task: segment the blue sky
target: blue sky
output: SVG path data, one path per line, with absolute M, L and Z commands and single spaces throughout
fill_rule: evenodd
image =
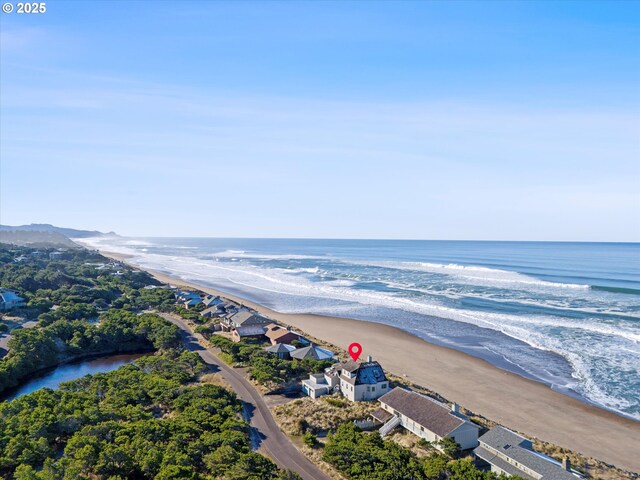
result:
M 640 2 L 625 2 L 187 2 L 51 1 L 43 15 L 0 14 L 0 220 L 3 224 L 44 223 L 117 232 L 126 235 L 626 241 L 640 241 Z

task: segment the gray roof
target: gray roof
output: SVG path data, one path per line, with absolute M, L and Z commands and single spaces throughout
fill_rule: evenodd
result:
M 349 361 L 341 365 L 342 369 L 356 374 L 356 378 L 350 378 L 342 377 L 343 379 L 351 384 L 358 385 L 374 385 L 378 383 L 388 381 L 381 366 L 377 361 L 360 363 Z
M 494 462 L 496 455 L 490 451 L 494 449 L 504 455 L 514 460 L 542 476 L 540 480 L 576 480 L 576 476 L 566 470 L 556 461 L 537 452 L 533 451 L 531 441 L 501 426 L 497 426 L 486 433 L 479 438 L 480 446 L 483 450 L 481 451 L 479 456 L 490 463 Z M 489 459 L 485 458 L 486 450 L 493 455 Z
M 386 423 L 393 415 L 385 410 L 381 408 L 376 410 L 371 414 L 372 417 L 382 423 Z
M 478 447 L 474 450 L 474 454 L 479 458 L 497 467 L 506 473 L 511 476 L 516 475 L 525 479 L 526 480 L 537 480 L 537 479 L 523 472 L 513 465 L 497 456 L 491 452 L 482 447 Z
M 222 303 L 222 299 L 218 296 L 210 295 L 206 295 L 202 300 L 204 304 L 208 306 L 217 305 L 221 303 Z
M 250 325 L 246 326 L 235 327 L 235 332 L 241 337 L 248 336 L 263 335 L 265 332 L 265 328 L 260 325 Z
M 204 309 L 200 312 L 201 316 L 205 316 L 216 313 L 218 310 L 216 306 L 215 306 Z
M 272 322 L 268 319 L 258 314 L 255 314 L 249 311 L 241 310 L 230 317 L 229 319 L 233 324 L 238 326 L 257 325 L 265 325 Z
M 276 344 L 266 348 L 267 353 L 268 352 L 273 353 L 289 353 L 297 349 L 296 348 L 296 347 L 286 344 Z
M 324 360 L 333 358 L 334 353 L 328 350 L 312 345 L 306 347 L 300 348 L 291 352 L 291 357 L 298 359 L 310 358 L 317 360 Z
M 441 437 L 445 437 L 465 423 L 473 424 L 465 420 L 462 415 L 458 416 L 452 412 L 450 408 L 441 403 L 415 392 L 396 387 L 391 391 L 379 398 L 380 402 L 385 404 L 432 432 Z

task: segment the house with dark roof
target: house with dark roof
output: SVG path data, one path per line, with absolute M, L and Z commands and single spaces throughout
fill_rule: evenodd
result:
M 579 474 L 571 470 L 570 463 L 566 457 L 562 464 L 553 459 L 534 450 L 532 441 L 501 426 L 497 426 L 486 433 L 479 438 L 479 445 L 474 451 L 476 462 L 480 467 L 490 467 L 491 471 L 501 474 L 510 475 L 517 475 L 528 480 L 576 480 L 583 477 Z
M 359 401 L 374 400 L 387 393 L 389 388 L 389 383 L 383 370 L 379 363 L 368 357 L 366 362 L 359 363 L 350 360 L 338 366 L 340 386 L 340 390 L 345 397 L 352 401 Z
M 478 444 L 478 436 L 480 427 L 470 422 L 466 416 L 459 412 L 458 406 L 454 403 L 451 407 L 416 392 L 397 387 L 379 398 L 382 412 L 379 418 L 373 417 L 384 423 L 380 430 L 382 437 L 399 425 L 423 439 L 432 442 L 436 442 L 447 437 L 456 441 L 462 450 L 475 448 Z

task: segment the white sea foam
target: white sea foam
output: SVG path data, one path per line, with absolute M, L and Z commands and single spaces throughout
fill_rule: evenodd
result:
M 628 415 L 629 408 L 635 408 L 633 403 L 609 385 L 612 371 L 622 369 L 630 375 L 640 378 L 640 325 L 636 321 L 619 319 L 609 322 L 599 318 L 575 318 L 542 314 L 519 315 L 451 307 L 438 302 L 437 295 L 449 295 L 453 298 L 474 296 L 465 291 L 463 295 L 454 289 L 436 292 L 425 289 L 426 296 L 409 298 L 389 292 L 351 288 L 360 278 L 352 273 L 343 278 L 327 281 L 313 281 L 300 273 L 328 274 L 317 267 L 287 268 L 266 268 L 246 262 L 229 262 L 231 258 L 251 259 L 296 259 L 293 255 L 253 255 L 242 251 L 227 251 L 214 254 L 204 260 L 191 257 L 150 254 L 136 249 L 137 256 L 133 260 L 142 266 L 173 273 L 187 280 L 210 282 L 221 286 L 232 285 L 249 292 L 266 292 L 266 297 L 277 302 L 277 308 L 284 311 L 303 311 L 310 303 L 321 305 L 313 310 L 321 313 L 340 314 L 341 309 L 349 309 L 349 304 L 394 309 L 457 321 L 497 331 L 538 349 L 558 353 L 571 364 L 577 384 L 568 381 L 569 388 L 576 388 L 587 398 L 596 403 Z M 447 275 L 457 282 L 504 287 L 534 291 L 538 288 L 584 292 L 588 286 L 547 282 L 514 272 L 483 267 L 469 267 L 428 263 L 376 262 L 377 266 Z M 412 324 L 399 315 L 390 323 L 420 333 L 420 325 Z M 524 295 L 520 298 L 491 298 L 491 301 L 520 302 L 535 302 L 535 294 Z M 505 360 L 534 375 L 536 369 L 505 356 Z M 412 288 L 399 281 L 385 283 L 398 289 Z M 98 247 L 113 251 L 121 251 L 126 248 L 103 244 Z M 575 312 L 581 310 L 559 302 L 554 308 L 562 307 Z M 373 261 L 361 265 L 374 266 Z M 432 337 L 435 332 L 424 332 Z M 621 377 L 620 382 L 630 381 Z M 544 305 L 542 297 L 538 305 Z M 586 303 L 583 312 L 588 311 Z
M 382 262 L 349 262 L 360 265 L 367 265 L 400 270 L 417 271 L 454 277 L 459 280 L 481 285 L 483 284 L 492 286 L 498 284 L 507 285 L 511 288 L 525 288 L 538 287 L 585 290 L 589 289 L 589 285 L 549 282 L 516 272 L 479 266 L 468 266 L 457 264 L 444 264 L 425 262 L 406 262 L 384 261 Z
M 230 249 L 214 253 L 208 254 L 205 256 L 212 258 L 235 258 L 263 260 L 284 260 L 307 259 L 319 259 L 325 257 L 293 254 L 267 254 L 255 252 L 249 252 L 242 250 L 237 250 Z

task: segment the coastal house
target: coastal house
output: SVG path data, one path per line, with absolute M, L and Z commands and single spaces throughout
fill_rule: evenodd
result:
M 223 303 L 223 301 L 219 296 L 209 295 L 205 295 L 202 299 L 202 303 L 204 304 L 205 308 L 209 308 Z
M 290 353 L 291 358 L 301 360 L 305 359 L 322 360 L 328 360 L 332 359 L 336 355 L 332 351 L 316 346 L 312 344 L 308 346 L 296 349 Z
M 290 359 L 290 353 L 296 349 L 294 346 L 282 343 L 278 344 L 274 344 L 271 346 L 266 348 L 265 351 L 269 353 L 277 355 L 278 358 L 283 359 Z
M 176 290 L 175 295 L 178 303 L 182 303 L 188 300 L 192 299 L 196 299 L 201 300 L 200 294 L 199 294 L 195 292 L 183 290 Z
M 249 326 L 252 325 L 258 325 L 264 327 L 273 322 L 269 319 L 257 313 L 246 310 L 241 310 L 227 317 L 223 321 L 223 325 L 228 332 L 236 328 Z M 267 330 L 263 329 L 263 333 Z
M 217 304 L 216 306 L 206 308 L 200 312 L 200 316 L 207 318 L 214 318 L 222 315 L 222 311 Z
M 183 304 L 184 308 L 189 309 L 196 306 L 200 305 L 201 301 L 202 300 L 198 297 L 199 298 L 191 298 L 184 301 Z
M 253 324 L 249 325 L 236 327 L 232 330 L 232 339 L 234 342 L 238 342 L 246 338 L 259 338 L 264 336 L 266 330 L 264 325 Z
M 397 387 L 379 398 L 382 411 L 374 412 L 373 417 L 377 420 L 384 423 L 380 430 L 381 436 L 385 436 L 397 426 L 401 426 L 419 437 L 431 442 L 436 442 L 446 437 L 451 438 L 464 450 L 475 448 L 478 444 L 478 436 L 480 427 L 470 422 L 466 416 L 459 412 L 458 406 L 454 403 L 451 407 L 428 397 L 415 392 Z
M 49 259 L 52 260 L 58 260 L 63 258 L 64 254 L 64 252 L 60 251 L 49 252 Z
M 26 305 L 25 300 L 14 292 L 10 290 L 4 289 L 0 289 L 0 310 L 10 310 L 16 308 L 22 307 Z
M 326 369 L 324 373 L 320 374 L 310 374 L 309 379 L 302 380 L 302 391 L 307 395 L 313 399 L 315 399 L 323 395 L 337 393 L 340 389 L 338 372 L 333 366 Z
M 499 474 L 512 475 L 517 475 L 528 480 L 575 480 L 583 477 L 576 472 L 572 471 L 570 463 L 566 457 L 562 464 L 547 456 L 533 450 L 533 444 L 530 440 L 503 427 L 497 426 L 486 433 L 479 438 L 479 445 L 474 451 L 476 462 L 480 467 L 490 466 L 491 471 Z
M 359 401 L 374 400 L 388 392 L 389 383 L 383 370 L 379 363 L 368 357 L 366 362 L 359 363 L 350 360 L 343 364 L 337 365 L 335 369 L 339 372 L 340 390 L 343 395 L 351 401 Z
M 303 335 L 294 332 L 289 328 L 284 328 L 274 324 L 275 326 L 267 329 L 265 334 L 269 339 L 273 345 L 282 343 L 289 344 L 295 341 L 300 341 L 305 339 L 301 336 Z

